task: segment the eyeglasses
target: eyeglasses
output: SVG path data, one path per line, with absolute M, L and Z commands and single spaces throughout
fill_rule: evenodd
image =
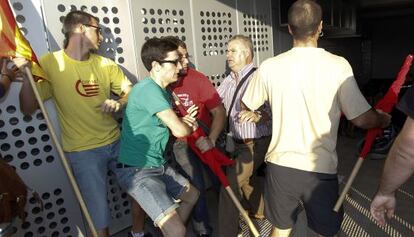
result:
M 102 28 L 98 26 L 87 24 L 82 24 L 87 27 L 91 27 L 97 29 L 101 34 L 102 32 Z
M 170 63 L 175 65 L 176 66 L 182 61 L 179 59 L 175 59 L 177 60 L 163 60 L 157 61 L 161 64 L 166 63 Z

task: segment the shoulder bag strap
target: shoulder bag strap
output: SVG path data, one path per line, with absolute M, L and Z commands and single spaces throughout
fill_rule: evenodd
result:
M 243 84 L 249 77 L 257 68 L 255 67 L 253 67 L 240 81 L 236 88 L 234 95 L 232 99 L 232 101 L 228 110 L 227 117 L 227 122 L 224 128 L 225 132 L 227 133 L 229 129 L 229 119 L 231 112 L 232 109 L 234 105 L 235 100 L 240 89 Z

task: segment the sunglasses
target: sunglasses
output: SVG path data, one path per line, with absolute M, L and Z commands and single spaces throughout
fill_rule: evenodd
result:
M 82 24 L 87 27 L 91 27 L 96 29 L 101 33 L 102 32 L 102 28 L 101 27 L 88 24 Z
M 175 59 L 177 60 L 162 60 L 158 61 L 160 64 L 169 63 L 173 64 L 177 66 L 181 61 L 180 59 Z

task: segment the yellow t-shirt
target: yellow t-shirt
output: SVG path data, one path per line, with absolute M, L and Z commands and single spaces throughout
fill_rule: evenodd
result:
M 349 119 L 354 119 L 371 108 L 361 93 L 354 78 L 351 66 L 345 59 L 330 53 L 320 48 L 298 47 L 263 62 L 260 66 L 256 75 L 249 84 L 242 101 L 251 109 L 255 110 L 266 101 L 270 102 L 272 113 L 272 139 L 266 157 L 266 161 L 282 166 L 308 171 L 333 174 L 337 172 L 337 159 L 336 148 L 337 134 L 341 112 Z
M 101 105 L 106 99 L 110 98 L 110 91 L 118 95 L 131 84 L 122 71 L 112 60 L 106 58 L 92 53 L 87 61 L 80 61 L 74 60 L 67 56 L 63 50 L 44 55 L 40 60 L 40 64 L 49 79 L 37 82 L 37 87 L 43 100 L 53 98 L 55 102 L 58 116 L 62 131 L 62 143 L 64 151 L 82 151 L 106 145 L 111 143 L 119 138 L 120 132 L 117 124 L 112 115 L 101 111 Z

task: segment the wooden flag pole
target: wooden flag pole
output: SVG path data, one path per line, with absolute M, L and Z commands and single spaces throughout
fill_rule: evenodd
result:
M 239 211 L 243 218 L 246 222 L 253 235 L 256 237 L 259 237 L 260 235 L 258 231 L 253 223 L 249 217 L 247 212 L 241 205 L 239 201 L 232 190 L 230 186 L 226 186 L 225 189 L 229 195 L 235 205 Z
M 336 212 L 338 212 L 351 186 L 359 171 L 364 160 L 364 158 L 363 157 L 359 157 L 351 173 L 350 177 L 349 177 L 345 186 L 338 200 L 337 201 L 333 210 Z
M 41 98 L 37 89 L 33 78 L 32 73 L 29 67 L 25 66 L 24 69 L 33 91 L 35 95 L 36 99 L 43 114 L 51 136 L 54 144 L 57 150 L 62 163 L 68 177 L 71 185 L 75 193 L 75 195 L 79 203 L 80 207 L 89 227 L 91 233 L 93 237 L 98 237 L 98 235 L 84 201 L 81 195 L 79 188 L 64 154 L 62 147 L 60 144 L 53 126 L 49 118 L 49 116 Z

